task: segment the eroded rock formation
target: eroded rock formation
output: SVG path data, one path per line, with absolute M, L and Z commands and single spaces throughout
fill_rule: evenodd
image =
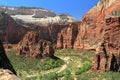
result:
M 52 43 L 48 41 L 41 39 L 40 35 L 39 34 L 39 33 L 32 31 L 31 31 L 29 32 L 24 36 L 23 40 L 20 41 L 18 45 L 18 51 L 17 55 L 21 55 L 25 57 L 42 58 L 45 57 L 54 57 L 54 49 Z
M 58 35 L 57 42 L 57 43 L 56 47 L 61 49 L 62 48 L 71 48 L 72 49 L 74 45 L 74 43 L 76 39 L 78 33 L 78 29 L 80 24 L 79 22 L 73 22 L 75 23 L 71 23 L 67 26 L 69 27 L 67 27 L 62 30 L 61 31 Z
M 106 25 L 104 31 L 103 41 L 103 45 L 101 45 L 99 50 L 95 57 L 94 65 L 92 69 L 95 70 L 100 70 L 104 71 L 106 70 L 111 71 L 120 72 L 120 17 L 113 17 L 115 18 L 110 18 L 106 19 Z
M 73 46 L 72 48 L 76 49 L 82 49 L 93 50 L 97 51 L 98 48 L 98 52 L 96 55 L 93 67 L 93 70 L 99 70 L 106 71 L 106 70 L 110 71 L 114 71 L 119 72 L 120 70 L 120 51 L 119 53 L 120 48 L 119 44 L 120 30 L 120 17 L 119 19 L 120 13 L 120 7 L 119 9 L 120 4 L 120 0 L 100 0 L 97 5 L 93 8 L 84 16 L 82 20 L 79 24 L 80 24 L 77 31 L 78 31 L 78 33 L 74 41 L 74 44 L 72 45 L 71 43 L 73 38 L 71 37 L 72 35 L 72 29 L 70 33 L 69 28 L 69 27 L 61 31 L 61 33 L 59 33 L 57 41 L 57 47 L 60 48 L 71 48 Z M 69 36 L 68 34 L 69 32 Z
M 26 32 L 26 29 L 20 25 L 19 25 L 8 15 L 2 12 L 0 12 L 0 40 L 11 43 L 17 43 L 21 40 L 23 36 Z

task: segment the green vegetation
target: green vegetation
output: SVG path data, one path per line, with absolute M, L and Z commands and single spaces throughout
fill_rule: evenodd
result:
M 87 71 L 91 68 L 92 64 L 92 63 L 93 62 L 88 59 L 84 57 L 86 56 L 90 58 L 94 56 L 94 53 L 93 52 L 89 52 L 81 50 L 66 49 L 61 49 L 63 50 L 56 50 L 56 56 L 58 56 L 63 59 L 65 58 L 66 60 L 67 58 L 69 59 L 65 61 L 67 65 L 67 69 L 66 69 L 58 74 L 59 77 L 65 77 L 66 76 L 65 72 L 66 74 L 66 71 L 70 71 L 71 75 L 69 73 L 69 76 L 82 74 L 83 73 Z M 81 53 L 83 56 L 80 56 Z
M 56 50 L 55 52 L 55 56 L 59 57 L 60 59 L 55 60 L 55 59 L 48 58 L 44 59 L 34 59 L 29 57 L 25 58 L 24 58 L 20 56 L 15 56 L 15 54 L 16 52 L 12 50 L 7 53 L 7 55 L 9 58 L 14 67 L 17 72 L 18 76 L 23 80 L 56 80 L 60 79 L 65 80 L 73 80 L 73 78 L 77 78 L 79 80 L 90 80 L 88 79 L 95 80 L 120 80 L 120 78 L 119 73 L 108 72 L 98 73 L 100 74 L 92 73 L 87 73 L 91 67 L 92 65 L 92 59 L 88 59 L 93 57 L 95 54 L 92 52 L 90 52 L 82 50 L 64 49 L 60 49 L 62 50 Z
M 7 51 L 7 55 L 11 62 L 11 63 L 17 72 L 18 76 L 20 77 L 24 77 L 28 75 L 37 74 L 41 72 L 41 71 L 53 69 L 59 67 L 64 64 L 64 61 L 60 59 L 56 59 L 48 58 L 39 60 L 41 59 L 35 59 L 28 57 L 25 58 L 21 56 L 16 56 L 15 54 L 16 52 L 12 50 L 8 52 Z
M 118 11 L 114 11 L 110 14 L 113 16 L 115 16 L 120 17 L 120 10 L 116 10 Z
M 84 73 L 80 75 L 79 74 L 77 78 L 79 79 L 77 80 L 89 80 L 87 79 L 94 80 L 120 80 L 120 75 L 119 77 L 120 74 L 119 73 L 109 72 L 104 72 L 99 74 L 93 73 Z
M 106 0 L 99 0 L 102 5 L 105 1 Z

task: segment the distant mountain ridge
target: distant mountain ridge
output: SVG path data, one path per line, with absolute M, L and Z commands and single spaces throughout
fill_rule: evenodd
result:
M 12 17 L 14 20 L 18 22 L 21 21 L 24 23 L 35 23 L 40 24 L 38 23 L 43 24 L 47 24 L 45 23 L 49 24 L 60 23 L 72 22 L 76 21 L 74 17 L 71 16 L 66 14 L 62 14 L 58 15 L 54 12 L 53 11 L 41 8 L 31 7 L 23 7 L 25 6 L 19 7 L 14 7 L 4 6 L 0 6 L 0 12 L 4 12 Z

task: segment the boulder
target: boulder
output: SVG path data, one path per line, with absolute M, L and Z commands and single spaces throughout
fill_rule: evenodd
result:
M 0 73 L 0 80 L 22 80 L 15 75 L 9 70 L 8 69 L 4 69 L 2 70 L 1 68 Z

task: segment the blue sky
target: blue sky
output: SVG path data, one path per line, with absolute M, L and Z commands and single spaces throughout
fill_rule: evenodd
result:
M 0 0 L 0 5 L 11 6 L 16 6 L 16 7 L 20 6 L 24 6 L 37 7 L 48 9 L 53 11 L 58 14 L 64 13 L 69 14 L 73 16 L 78 20 L 81 20 L 83 15 L 89 11 L 98 1 L 99 0 Z

